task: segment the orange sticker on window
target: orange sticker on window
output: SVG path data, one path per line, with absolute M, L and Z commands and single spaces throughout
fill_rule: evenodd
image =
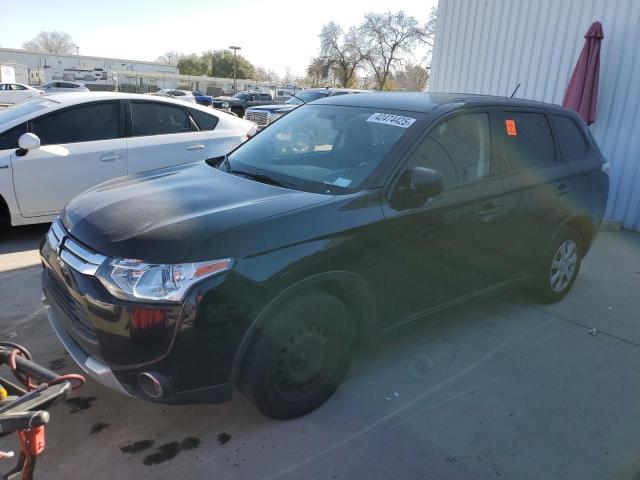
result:
M 505 122 L 507 134 L 509 136 L 516 136 L 517 134 L 516 125 L 515 121 L 510 119 L 506 119 Z

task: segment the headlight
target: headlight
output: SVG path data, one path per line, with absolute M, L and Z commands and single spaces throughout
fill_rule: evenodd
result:
M 128 300 L 142 300 L 179 302 L 183 300 L 188 289 L 199 281 L 211 276 L 231 269 L 233 262 L 231 258 L 194 263 L 172 264 L 152 264 L 144 263 L 138 260 L 118 259 L 109 259 L 102 264 L 96 276 L 112 295 L 118 298 Z
M 229 102 L 223 102 L 221 106 L 223 108 L 229 108 L 230 106 Z

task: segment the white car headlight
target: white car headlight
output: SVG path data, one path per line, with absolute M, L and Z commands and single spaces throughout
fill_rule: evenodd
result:
M 148 264 L 138 260 L 120 259 L 109 259 L 104 262 L 97 272 L 96 276 L 112 295 L 118 298 L 126 300 L 141 300 L 175 302 L 179 302 L 183 300 L 188 289 L 199 281 L 217 274 L 230 270 L 233 264 L 233 259 L 227 258 L 218 260 L 193 263 L 171 264 Z
M 223 102 L 221 105 L 222 108 L 229 108 L 230 106 L 229 102 Z

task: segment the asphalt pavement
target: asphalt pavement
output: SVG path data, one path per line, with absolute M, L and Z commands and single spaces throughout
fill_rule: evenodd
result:
M 279 422 L 263 417 L 239 392 L 229 404 L 176 407 L 157 405 L 118 395 L 91 381 L 68 402 L 55 408 L 47 432 L 47 449 L 38 461 L 38 479 L 178 479 L 438 479 L 465 480 L 494 479 L 640 479 L 640 235 L 626 232 L 601 232 L 568 298 L 555 305 L 537 305 L 518 292 L 482 299 L 438 314 L 396 331 L 376 345 L 360 348 L 346 381 L 323 407 L 300 419 Z M 0 237 L 0 339 L 20 342 L 29 348 L 36 360 L 59 372 L 78 371 L 48 326 L 40 301 L 38 244 L 48 226 L 19 227 Z M 0 439 L 0 450 L 17 450 L 15 438 Z M 0 472 L 10 469 L 13 460 L 0 461 Z

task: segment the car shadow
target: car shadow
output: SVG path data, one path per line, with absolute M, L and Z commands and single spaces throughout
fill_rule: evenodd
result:
M 17 253 L 25 251 L 37 249 L 42 239 L 48 230 L 50 223 L 44 223 L 33 225 L 12 227 L 0 233 L 0 255 L 4 254 Z

